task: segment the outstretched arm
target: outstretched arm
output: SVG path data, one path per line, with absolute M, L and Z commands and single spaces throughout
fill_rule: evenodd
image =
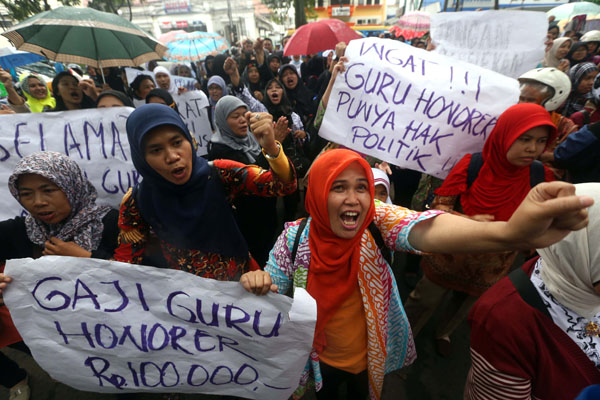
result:
M 543 248 L 560 240 L 573 230 L 578 230 L 586 226 L 588 221 L 586 208 L 593 204 L 593 199 L 586 196 L 575 196 L 575 186 L 564 182 L 541 183 L 531 190 L 508 222 L 479 222 L 466 218 L 449 214 L 444 214 L 418 223 L 410 232 L 409 241 L 412 246 L 421 251 L 439 253 L 483 253 L 522 249 Z

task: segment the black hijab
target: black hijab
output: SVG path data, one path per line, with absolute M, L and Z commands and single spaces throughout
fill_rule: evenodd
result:
M 282 116 L 286 117 L 288 121 L 288 126 L 292 126 L 292 120 L 291 116 L 293 109 L 286 94 L 286 90 L 284 85 L 277 79 L 272 79 L 265 85 L 265 92 L 263 98 L 263 103 L 267 109 L 269 113 L 273 116 L 273 121 L 277 122 L 276 121 Z M 273 82 L 278 85 L 283 89 L 282 97 L 279 104 L 273 104 L 271 100 L 267 93 L 267 90 Z
M 231 83 L 229 75 L 224 71 L 224 65 L 225 61 L 228 57 L 228 56 L 224 54 L 220 54 L 216 56 L 215 56 L 213 60 L 212 69 L 212 75 L 218 75 L 222 77 L 225 81 L 227 84 Z
M 565 58 L 569 60 L 571 68 L 578 64 L 585 62 L 588 56 L 588 53 L 586 43 L 580 42 L 573 42 L 573 43 L 570 49 Z M 572 56 L 575 52 L 576 51 L 582 47 L 586 48 L 586 56 L 580 60 L 579 61 L 573 60 Z
M 262 91 L 265 87 L 259 73 L 259 78 L 258 82 L 254 83 L 250 82 L 248 74 L 248 69 L 253 67 L 258 70 L 258 63 L 254 60 L 250 60 L 247 64 L 245 68 L 241 78 L 242 82 L 249 90 L 252 95 L 256 91 Z
M 279 79 L 282 83 L 286 94 L 294 111 L 302 118 L 304 123 L 315 113 L 316 109 L 313 99 L 314 95 L 306 88 L 297 71 L 295 65 L 287 64 L 280 68 L 279 73 Z M 294 89 L 287 88 L 283 82 L 283 75 L 286 70 L 291 70 L 297 77 L 298 82 Z
M 115 90 L 110 89 L 112 90 L 107 90 L 102 92 L 97 98 L 96 103 L 96 108 L 100 101 L 103 97 L 110 96 L 114 97 L 118 99 L 122 102 L 125 107 L 135 107 L 132 101 L 125 93 Z
M 248 249 L 245 241 L 240 232 L 227 199 L 220 179 L 212 177 L 211 167 L 207 161 L 193 152 L 191 176 L 186 183 L 179 185 L 169 182 L 158 173 L 145 161 L 144 137 L 156 127 L 170 125 L 178 129 L 194 149 L 192 137 L 186 125 L 176 111 L 162 104 L 144 104 L 129 115 L 126 126 L 133 164 L 144 180 L 135 187 L 134 195 L 142 217 L 152 228 L 158 237 L 180 248 L 197 250 L 229 256 L 248 258 Z
M 173 109 L 179 113 L 177 105 L 173 98 L 168 91 L 165 90 L 160 88 L 155 88 L 150 91 L 147 96 L 145 100 L 147 104 L 149 103 L 149 99 L 153 97 L 157 97 L 162 99 L 165 101 L 166 105 Z

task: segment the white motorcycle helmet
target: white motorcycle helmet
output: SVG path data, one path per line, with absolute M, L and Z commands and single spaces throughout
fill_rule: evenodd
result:
M 581 37 L 580 41 L 583 42 L 600 42 L 600 30 L 593 30 L 586 33 Z
M 553 89 L 553 94 L 541 104 L 548 111 L 553 111 L 560 107 L 568 97 L 571 91 L 571 82 L 568 76 L 561 71 L 555 68 L 536 68 L 525 73 L 518 78 L 520 83 L 525 83 L 528 81 L 538 82 L 546 85 Z

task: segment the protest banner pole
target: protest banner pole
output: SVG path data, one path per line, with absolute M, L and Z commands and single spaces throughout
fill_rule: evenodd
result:
M 98 62 L 99 68 L 100 69 L 103 81 L 103 84 L 106 84 L 105 76 L 103 70 L 100 59 Z

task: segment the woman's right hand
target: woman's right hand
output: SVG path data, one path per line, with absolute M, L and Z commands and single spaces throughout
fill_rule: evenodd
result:
M 3 290 L 7 287 L 10 282 L 12 282 L 12 278 L 6 275 L 2 274 L 0 274 L 0 305 L 4 305 L 3 296 Z
M 7 90 L 9 90 L 13 88 L 13 83 L 11 73 L 1 68 L 0 69 L 0 80 Z
M 270 291 L 277 293 L 277 285 L 273 284 L 269 273 L 261 270 L 251 271 L 246 273 L 241 276 L 240 281 L 244 289 L 259 296 L 265 295 Z
M 345 63 L 349 62 L 348 61 L 348 58 L 344 56 L 339 59 L 339 60 L 335 65 L 332 72 L 332 76 L 331 79 L 334 80 L 338 73 L 343 72 L 341 73 L 345 72 Z
M 228 57 L 225 61 L 223 68 L 226 74 L 229 75 L 231 82 L 234 87 L 239 87 L 240 83 L 240 76 L 237 63 L 232 57 Z

